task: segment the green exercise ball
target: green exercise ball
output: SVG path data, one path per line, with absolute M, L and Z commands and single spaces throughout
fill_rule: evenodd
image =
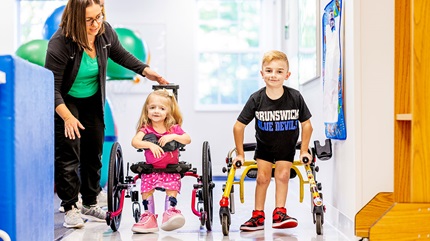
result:
M 141 39 L 135 31 L 125 28 L 114 28 L 117 34 L 120 42 L 125 49 L 137 58 L 147 64 L 148 56 L 148 52 L 146 43 Z M 107 75 L 110 80 L 116 80 L 133 79 L 136 74 L 132 71 L 127 69 L 121 66 L 110 59 L 108 60 Z
M 40 39 L 36 39 L 23 44 L 17 49 L 16 54 L 18 56 L 32 63 L 36 64 L 40 66 L 44 66 L 46 57 L 46 53 L 48 45 L 48 40 Z

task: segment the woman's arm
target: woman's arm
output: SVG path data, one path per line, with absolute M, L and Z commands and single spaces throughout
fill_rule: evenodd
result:
M 68 52 L 64 38 L 60 34 L 59 29 L 54 35 L 49 42 L 46 54 L 45 65 L 44 67 L 49 70 L 53 73 L 55 82 L 54 86 L 55 96 L 55 107 L 61 104 L 65 104 L 62 96 L 61 91 L 63 87 L 65 77 L 66 69 L 68 65 L 68 62 L 72 54 Z

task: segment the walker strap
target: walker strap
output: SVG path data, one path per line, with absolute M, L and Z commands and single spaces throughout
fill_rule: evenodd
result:
M 152 164 L 148 164 L 145 162 L 137 162 L 139 163 L 135 163 L 130 166 L 130 170 L 137 174 L 148 174 L 156 172 L 157 173 L 163 172 L 168 173 L 178 173 L 182 175 L 184 174 L 192 168 L 192 165 L 188 163 L 182 162 L 177 163 L 179 164 L 169 164 L 164 168 L 160 169 L 158 168 L 154 168 Z

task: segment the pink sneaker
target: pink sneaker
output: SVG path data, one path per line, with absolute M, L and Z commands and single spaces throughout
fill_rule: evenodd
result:
M 165 211 L 163 215 L 163 219 L 161 227 L 162 230 L 167 231 L 171 231 L 182 227 L 185 223 L 185 219 L 180 210 L 174 209 L 176 208 L 171 207 Z
M 134 224 L 131 230 L 136 233 L 149 233 L 158 232 L 159 228 L 158 230 L 157 217 L 159 216 L 149 212 L 144 212 L 141 216 L 139 222 Z

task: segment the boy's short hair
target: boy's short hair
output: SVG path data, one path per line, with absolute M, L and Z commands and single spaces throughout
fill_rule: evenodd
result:
M 263 57 L 262 62 L 262 66 L 266 63 L 268 63 L 274 60 L 285 60 L 285 61 L 287 65 L 287 69 L 289 69 L 289 63 L 288 58 L 284 52 L 276 50 L 272 50 L 267 52 L 266 52 Z

